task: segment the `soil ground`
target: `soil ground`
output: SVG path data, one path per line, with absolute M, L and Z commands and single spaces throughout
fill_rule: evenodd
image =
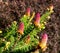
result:
M 51 5 L 55 6 L 54 7 L 54 12 L 51 16 L 51 18 L 47 23 L 46 28 L 42 33 L 46 32 L 47 33 L 49 37 L 47 38 L 49 38 L 48 43 L 48 47 L 46 51 L 42 53 L 60 53 L 60 0 L 1 0 L 0 5 L 0 29 L 4 30 L 4 28 L 5 28 L 11 24 L 11 22 L 15 21 L 13 20 L 19 21 L 19 19 L 24 13 L 27 7 L 30 7 L 31 9 L 31 11 L 40 12 L 41 15 L 45 13 L 44 12 L 47 10 L 45 9 Z

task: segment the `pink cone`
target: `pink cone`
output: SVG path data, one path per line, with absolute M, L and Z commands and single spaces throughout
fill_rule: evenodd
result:
M 21 21 L 19 25 L 18 32 L 21 34 L 23 34 L 24 30 L 24 23 L 22 22 Z
M 48 38 L 47 34 L 43 34 L 42 37 L 42 38 L 41 42 L 44 42 L 46 45 Z
M 27 8 L 26 13 L 27 16 L 30 16 L 30 8 Z
M 34 18 L 34 23 L 37 27 L 38 26 L 40 25 L 40 15 L 41 14 L 37 13 L 35 19 Z
M 42 39 L 40 43 L 39 44 L 39 45 L 43 51 L 45 51 L 47 47 L 47 42 L 48 38 L 47 34 L 43 34 L 42 37 Z
M 30 41 L 30 35 L 28 35 L 25 41 L 27 42 L 25 43 L 29 43 Z

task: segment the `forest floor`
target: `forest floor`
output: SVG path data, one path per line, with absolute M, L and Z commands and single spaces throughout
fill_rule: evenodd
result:
M 48 42 L 48 47 L 46 51 L 43 53 L 60 53 L 60 0 L 4 0 L 0 2 L 0 29 L 4 30 L 4 28 L 8 27 L 10 23 L 11 24 L 14 20 L 19 21 L 19 19 L 24 13 L 27 7 L 30 7 L 31 9 L 31 11 L 40 12 L 41 15 L 44 14 L 48 6 L 49 7 L 51 5 L 55 6 L 54 7 L 54 11 L 52 15 L 51 14 L 51 18 L 47 23 L 46 28 L 43 32 L 42 30 L 42 33 L 46 32 L 48 35 L 48 39 L 49 37 Z

